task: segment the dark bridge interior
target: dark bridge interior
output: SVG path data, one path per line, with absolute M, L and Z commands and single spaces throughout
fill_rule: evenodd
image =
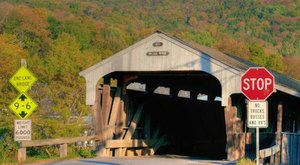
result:
M 134 134 L 133 138 L 138 139 L 142 139 L 162 137 L 166 138 L 165 144 L 158 148 L 155 154 L 174 154 L 188 156 L 205 157 L 217 159 L 222 159 L 226 158 L 226 136 L 224 110 L 221 106 L 220 95 L 221 97 L 221 86 L 219 82 L 215 77 L 203 72 L 180 72 L 176 73 L 160 72 L 152 73 L 131 73 L 125 77 L 133 77 L 122 86 L 127 86 L 126 94 L 124 96 L 124 101 L 126 116 L 126 124 L 130 123 L 136 110 L 138 109 L 139 105 L 143 105 L 143 111 L 141 119 L 138 124 L 138 131 Z M 121 73 L 114 73 L 109 77 L 124 77 Z M 150 124 L 150 129 L 147 133 L 143 128 Z

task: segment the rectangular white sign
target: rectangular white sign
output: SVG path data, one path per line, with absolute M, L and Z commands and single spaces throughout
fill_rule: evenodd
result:
M 22 141 L 31 140 L 31 121 L 30 119 L 28 120 L 15 120 L 14 127 L 14 141 Z
M 255 127 L 262 128 L 267 128 L 268 126 L 268 102 L 266 101 L 250 101 L 248 102 L 247 117 L 247 126 L 250 128 L 257 128 Z

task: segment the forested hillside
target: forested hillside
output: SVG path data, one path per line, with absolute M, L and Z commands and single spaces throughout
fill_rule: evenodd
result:
M 9 104 L 14 100 L 18 92 L 7 81 L 20 66 L 20 58 L 26 58 L 29 68 L 39 80 L 29 91 L 29 95 L 38 103 L 39 107 L 31 116 L 33 125 L 33 139 L 42 139 L 67 136 L 78 136 L 81 132 L 82 121 L 78 117 L 88 115 L 89 109 L 85 104 L 85 83 L 83 78 L 79 76 L 78 72 L 100 61 L 140 40 L 158 30 L 168 33 L 188 42 L 209 46 L 224 52 L 238 56 L 292 77 L 300 81 L 300 0 L 181 0 L 177 1 L 171 0 L 58 0 L 0 0 L 0 132 L 0 157 L 9 156 L 4 154 L 16 149 L 16 144 L 4 147 L 3 138 L 12 141 L 13 120 L 17 117 L 8 109 Z

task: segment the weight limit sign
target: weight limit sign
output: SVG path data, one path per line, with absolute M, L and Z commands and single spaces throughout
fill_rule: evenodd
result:
M 14 140 L 17 141 L 22 141 L 31 140 L 31 120 L 15 120 L 14 129 Z

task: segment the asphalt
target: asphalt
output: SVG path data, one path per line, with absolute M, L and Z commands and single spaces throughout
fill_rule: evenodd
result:
M 201 158 L 186 157 L 182 156 L 172 155 L 165 155 L 163 156 L 139 157 L 125 157 L 115 158 L 117 157 L 109 158 L 100 158 L 100 157 L 88 159 L 68 160 L 64 160 L 60 161 L 44 163 L 40 163 L 38 164 L 51 165 L 234 165 L 235 163 L 230 161 L 222 160 L 208 160 Z

